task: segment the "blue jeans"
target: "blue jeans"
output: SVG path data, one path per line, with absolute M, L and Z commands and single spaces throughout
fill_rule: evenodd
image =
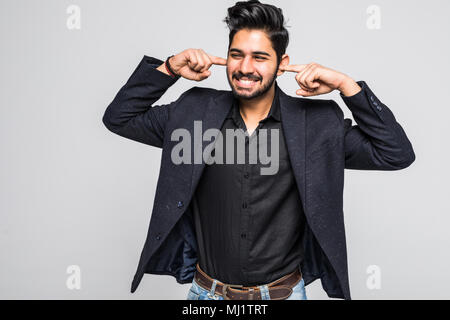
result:
M 187 300 L 225 300 L 222 296 L 218 295 L 214 295 L 214 290 L 215 288 L 213 283 L 211 292 L 201 287 L 194 279 L 191 287 L 187 296 Z M 303 277 L 297 285 L 292 288 L 293 292 L 286 300 L 307 300 Z M 262 300 L 270 300 L 270 296 L 269 294 L 267 285 L 262 285 L 264 286 L 259 286 L 262 294 Z

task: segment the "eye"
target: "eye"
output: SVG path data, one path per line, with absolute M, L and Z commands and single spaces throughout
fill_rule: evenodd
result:
M 261 56 L 255 56 L 256 59 L 261 60 L 266 60 L 266 58 Z

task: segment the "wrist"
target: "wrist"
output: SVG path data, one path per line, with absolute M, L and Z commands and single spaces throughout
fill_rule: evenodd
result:
M 165 62 L 162 64 L 158 67 L 157 66 L 157 70 L 158 70 L 163 73 L 169 76 L 171 76 L 169 72 L 167 70 L 165 64 Z
M 351 78 L 347 76 L 342 80 L 342 81 L 338 89 L 341 93 L 343 95 L 347 97 L 352 96 L 356 94 L 362 90 L 362 88 Z
M 170 75 L 174 78 L 178 78 L 181 76 L 175 71 L 174 71 L 170 62 L 170 59 L 175 56 L 172 55 L 167 58 L 164 64 L 167 72 Z

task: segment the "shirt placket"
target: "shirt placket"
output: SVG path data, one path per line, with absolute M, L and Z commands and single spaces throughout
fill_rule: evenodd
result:
M 249 212 L 250 208 L 249 204 L 250 200 L 250 192 L 251 194 L 250 185 L 250 164 L 248 163 L 249 147 L 249 137 L 247 133 L 245 136 L 245 162 L 242 166 L 241 179 L 242 190 L 241 207 L 241 220 L 240 227 L 241 225 L 240 236 L 240 249 L 241 247 L 240 253 L 241 269 L 243 274 L 248 282 L 248 270 L 249 246 L 249 223 L 250 217 Z
M 250 164 L 249 157 L 249 146 L 250 140 L 257 139 L 258 141 L 259 130 L 264 124 L 260 122 L 252 135 L 250 136 L 246 133 L 245 140 L 245 163 L 242 167 L 242 175 L 241 179 L 242 183 L 242 195 L 241 218 L 241 227 L 240 234 L 241 240 L 240 253 L 241 269 L 248 283 L 249 281 L 249 275 L 251 262 L 250 259 L 250 250 L 252 233 L 251 226 L 251 204 L 252 194 L 251 190 L 254 165 Z M 259 157 L 257 152 L 257 163 L 259 163 Z M 257 150 L 259 150 L 259 140 L 258 142 Z

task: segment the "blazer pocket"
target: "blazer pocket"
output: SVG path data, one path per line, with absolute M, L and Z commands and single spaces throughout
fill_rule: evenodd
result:
M 333 140 L 328 140 L 321 144 L 317 147 L 311 152 L 309 154 L 308 158 L 312 160 L 315 160 L 330 154 L 331 153 L 335 152 L 340 142 L 336 139 L 331 139 Z

